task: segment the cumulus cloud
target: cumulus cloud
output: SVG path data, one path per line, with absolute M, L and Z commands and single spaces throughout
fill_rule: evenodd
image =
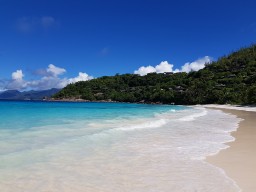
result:
M 173 64 L 169 64 L 168 61 L 163 61 L 159 64 L 154 67 L 152 66 L 146 66 L 148 67 L 143 66 L 139 68 L 140 69 L 134 71 L 134 74 L 137 74 L 141 76 L 147 75 L 149 73 L 160 73 L 171 72 L 175 73 L 180 72 L 184 72 L 188 73 L 191 71 L 197 71 L 203 68 L 204 68 L 206 63 L 211 63 L 212 59 L 211 57 L 207 56 L 204 57 L 199 59 L 195 61 L 190 63 L 188 62 L 184 64 L 181 68 L 182 69 L 177 69 L 173 70 L 174 65 Z
M 28 90 L 32 89 L 37 90 L 44 90 L 54 88 L 62 88 L 71 83 L 74 83 L 80 81 L 85 81 L 93 79 L 93 77 L 88 75 L 87 73 L 79 72 L 78 76 L 72 78 L 68 78 L 64 77 L 65 78 L 58 77 L 66 72 L 66 69 L 51 64 L 45 69 L 43 69 L 37 70 L 41 72 L 37 74 L 43 77 L 38 79 L 27 81 L 23 79 L 24 75 L 22 71 L 23 70 L 17 70 L 11 74 L 12 78 L 13 79 L 5 81 L 0 84 L 1 85 L 0 90 L 12 89 L 23 90 Z
M 93 79 L 93 77 L 88 75 L 87 73 L 79 72 L 78 76 L 73 78 L 60 78 L 57 76 L 43 76 L 41 79 L 28 82 L 27 85 L 29 87 L 36 90 L 43 90 L 53 88 L 62 88 L 69 84 L 74 83 L 81 81 L 87 81 Z
M 63 74 L 66 73 L 66 70 L 63 68 L 58 67 L 52 64 L 51 65 L 50 63 L 46 69 L 38 69 L 32 73 L 35 75 L 44 76 L 55 76 L 55 77 Z
M 81 81 L 85 81 L 93 79 L 93 77 L 88 75 L 87 73 L 79 72 L 78 76 L 77 77 L 68 79 L 68 83 L 71 84 L 69 83 L 73 83 Z
M 17 70 L 17 71 L 12 73 L 12 79 L 15 80 L 22 80 L 22 79 L 24 76 L 22 70 Z
M 172 72 L 173 70 L 173 65 L 168 63 L 167 61 L 162 61 L 158 66 L 157 64 L 155 68 L 157 73 Z
M 147 75 L 145 74 L 156 72 L 156 69 L 152 66 L 146 66 L 148 67 L 143 66 L 139 68 L 139 69 L 134 71 L 135 74 L 138 74 L 142 76 Z
M 181 68 L 182 73 L 183 72 L 185 72 L 189 73 L 191 71 L 197 71 L 204 68 L 206 63 L 211 63 L 212 59 L 208 56 L 205 56 L 205 57 L 197 59 L 196 61 L 190 63 L 188 62 L 184 64 Z
M 22 71 L 23 70 L 16 70 L 16 71 L 12 73 L 12 79 L 9 81 L 7 81 L 7 84 L 4 89 L 22 89 L 26 87 L 27 83 L 27 82 L 23 80 L 24 75 Z
M 62 79 L 58 77 L 50 76 L 45 76 L 38 80 L 29 81 L 27 84 L 27 88 L 37 90 L 44 90 L 54 88 L 62 88 L 68 84 L 63 82 L 66 82 L 66 78 Z
M 143 66 L 139 68 L 140 69 L 134 71 L 135 74 L 140 74 L 138 75 L 143 76 L 149 73 L 154 73 L 154 72 L 158 73 L 171 72 L 173 71 L 173 65 L 168 63 L 167 61 L 162 61 L 160 64 L 155 66 L 156 67 L 150 66 L 146 66 L 148 67 Z
M 63 68 L 57 67 L 55 65 L 51 64 L 49 64 L 47 69 L 46 70 L 49 75 L 52 76 L 57 77 L 55 76 L 61 75 L 67 71 Z

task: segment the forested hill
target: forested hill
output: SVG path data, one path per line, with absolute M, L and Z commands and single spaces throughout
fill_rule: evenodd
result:
M 151 73 L 145 76 L 141 76 L 133 74 L 129 74 L 110 76 L 104 76 L 100 78 L 68 85 L 52 97 L 55 99 L 81 99 L 93 101 L 102 100 L 110 101 L 133 102 L 142 102 L 149 103 L 153 102 L 183 104 L 204 104 L 215 103 L 222 104 L 226 103 L 237 104 L 256 104 L 256 45 L 251 46 L 239 50 L 221 58 L 217 61 L 207 65 L 205 68 L 197 72 L 183 73 L 169 73 L 161 74 Z

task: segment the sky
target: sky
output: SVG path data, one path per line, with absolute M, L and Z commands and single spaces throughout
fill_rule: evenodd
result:
M 132 73 L 144 75 L 150 72 L 187 72 L 203 68 L 205 63 L 209 63 L 242 47 L 248 46 L 256 42 L 256 16 L 255 11 L 256 1 L 250 0 L 238 1 L 224 0 L 207 1 L 197 0 L 182 0 L 176 1 L 166 0 L 45 0 L 0 0 L 0 91 L 11 89 L 26 90 L 40 90 L 52 88 L 61 88 L 68 84 L 83 80 L 88 80 L 102 76 L 108 76 L 117 74 Z

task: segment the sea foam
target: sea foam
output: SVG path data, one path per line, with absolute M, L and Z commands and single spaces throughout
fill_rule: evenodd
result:
M 197 191 L 202 192 L 208 191 L 229 192 L 235 192 L 240 190 L 233 180 L 227 177 L 224 171 L 204 161 L 206 156 L 215 154 L 228 147 L 225 143 L 234 140 L 230 133 L 236 130 L 240 119 L 233 115 L 216 110 L 210 110 L 199 107 L 171 108 L 140 105 L 107 105 L 97 104 L 101 110 L 97 113 L 98 109 L 92 112 L 95 117 L 89 117 L 88 113 L 83 117 L 82 106 L 88 110 L 88 106 L 82 103 L 78 110 L 81 118 L 77 118 L 76 113 L 71 112 L 72 104 L 68 104 L 70 118 L 63 117 L 59 114 L 58 124 L 47 121 L 46 125 L 38 124 L 27 129 L 0 129 L 0 156 L 0 187 L 3 192 L 18 192 L 22 191 L 31 192 L 37 191 L 68 192 L 100 191 L 104 192 L 123 191 L 147 192 L 151 191 L 174 192 L 186 191 L 191 192 Z M 104 109 L 113 107 L 116 115 L 111 115 L 111 110 Z M 131 107 L 126 114 L 125 111 L 126 107 Z M 104 117 L 103 108 L 108 117 Z M 97 107 L 90 104 L 90 109 Z M 75 103 L 75 109 L 79 107 Z M 135 112 L 141 106 L 141 110 Z M 141 114 L 145 111 L 145 115 Z

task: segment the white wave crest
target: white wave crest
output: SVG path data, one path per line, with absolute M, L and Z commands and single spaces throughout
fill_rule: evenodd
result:
M 153 128 L 155 128 L 163 126 L 163 125 L 167 124 L 168 120 L 164 119 L 157 119 L 159 120 L 151 121 L 144 123 L 136 125 L 121 127 L 122 128 L 118 128 L 115 130 L 131 131 L 137 129 Z
M 196 108 L 201 110 L 199 113 L 195 113 L 181 118 L 178 120 L 183 121 L 192 121 L 199 117 L 201 117 L 207 115 L 207 110 L 203 108 Z

